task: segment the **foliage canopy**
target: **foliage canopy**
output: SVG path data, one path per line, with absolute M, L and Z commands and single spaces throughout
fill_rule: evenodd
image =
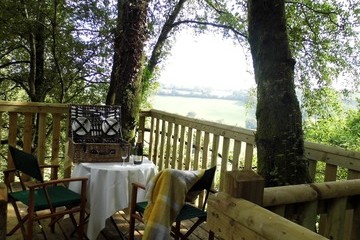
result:
M 0 51 L 0 82 L 2 89 L 15 91 L 3 91 L 1 98 L 5 100 L 14 100 L 24 98 L 30 100 L 42 100 L 50 102 L 81 102 L 88 103 L 104 102 L 104 97 L 109 85 L 112 61 L 114 34 L 117 18 L 116 2 L 107 0 L 91 1 L 45 1 L 33 0 L 24 2 L 5 0 L 0 3 L 2 11 L 0 15 L 0 37 L 2 44 Z M 329 86 L 338 79 L 345 79 L 347 90 L 358 90 L 359 64 L 359 2 L 355 1 L 318 1 L 303 0 L 299 1 L 286 1 L 286 16 L 291 50 L 296 60 L 295 75 L 297 86 L 303 93 L 303 107 L 310 110 L 315 106 L 326 103 L 326 94 L 315 94 L 313 90 Z M 216 1 L 206 0 L 199 1 L 181 0 L 176 1 L 164 0 L 152 0 L 148 10 L 148 37 L 143 75 L 143 102 L 156 86 L 156 80 L 161 72 L 161 63 L 166 61 L 166 57 L 171 51 L 171 47 L 176 41 L 177 33 L 186 28 L 194 29 L 195 33 L 215 32 L 234 39 L 237 44 L 241 44 L 249 55 L 249 49 L 247 27 L 247 1 L 241 0 L 234 1 L 220 0 Z M 43 70 L 34 71 L 34 58 L 39 52 L 32 48 L 39 38 L 43 38 Z M 44 79 L 41 87 L 33 87 L 35 78 Z M 22 88 L 25 95 L 15 96 Z

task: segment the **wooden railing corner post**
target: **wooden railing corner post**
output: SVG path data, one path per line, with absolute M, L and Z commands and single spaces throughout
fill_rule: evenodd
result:
M 251 170 L 235 170 L 226 172 L 225 177 L 225 186 L 224 191 L 232 197 L 237 198 L 242 198 L 249 201 L 261 206 L 263 205 L 264 185 L 264 179 L 258 174 Z

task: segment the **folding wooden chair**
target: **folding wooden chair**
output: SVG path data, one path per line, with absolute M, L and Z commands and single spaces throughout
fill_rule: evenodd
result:
M 183 206 L 176 218 L 175 225 L 172 226 L 171 231 L 171 235 L 176 239 L 187 239 L 190 235 L 201 223 L 205 222 L 207 218 L 206 205 L 208 197 L 210 192 L 215 192 L 211 188 L 215 173 L 216 167 L 211 168 L 206 170 L 203 175 L 191 188 L 188 192 L 188 195 L 198 196 L 202 192 L 205 190 L 205 195 L 202 203 L 202 207 L 200 208 L 197 207 L 188 202 Z M 143 214 L 148 203 L 146 202 L 136 202 L 138 189 L 145 189 L 144 185 L 133 183 L 132 194 L 130 209 L 130 221 L 129 240 L 134 240 L 135 220 L 143 222 Z M 198 218 L 196 221 L 187 232 L 183 234 L 180 232 L 181 222 L 190 219 L 194 219 Z M 209 232 L 209 239 L 214 239 L 214 234 L 211 232 Z
M 58 165 L 44 165 L 40 166 L 35 156 L 18 149 L 10 145 L 9 148 L 15 169 L 4 170 L 5 182 L 9 190 L 8 196 L 8 200 L 14 208 L 19 223 L 6 235 L 9 236 L 16 232 L 20 228 L 23 235 L 23 239 L 32 239 L 34 221 L 36 221 L 41 225 L 40 220 L 50 218 L 49 226 L 53 232 L 56 224 L 64 215 L 69 214 L 73 223 L 76 227 L 80 239 L 84 239 L 84 225 L 86 198 L 87 178 L 78 178 L 56 179 L 45 182 L 42 171 L 47 168 L 54 169 L 54 176 L 57 178 Z M 81 181 L 81 193 L 79 194 L 68 189 L 65 185 L 69 184 L 72 181 Z M 21 186 L 21 190 L 15 191 L 12 186 L 10 179 L 11 174 L 15 174 L 20 180 Z M 27 212 L 24 217 L 20 212 L 18 202 L 24 203 L 27 207 Z M 27 183 L 23 181 L 24 173 L 36 181 L 35 182 Z M 77 223 L 73 213 L 79 213 L 79 219 Z M 46 240 L 46 235 L 42 227 L 41 228 Z M 27 221 L 27 228 L 24 227 Z

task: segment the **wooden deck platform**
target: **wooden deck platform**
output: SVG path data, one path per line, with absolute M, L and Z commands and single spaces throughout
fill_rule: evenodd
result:
M 64 239 L 68 239 L 73 240 L 77 239 L 77 235 L 70 236 L 74 229 L 73 225 L 70 223 L 69 219 L 64 219 L 61 224 L 62 228 L 66 235 L 64 236 L 59 226 L 56 226 L 55 234 L 50 231 L 45 224 L 43 224 L 48 240 L 57 239 L 57 240 Z M 123 239 L 128 239 L 129 223 L 129 216 L 125 212 L 121 211 L 113 215 L 113 219 L 114 219 L 118 227 L 122 233 L 126 237 Z M 121 239 L 115 228 L 109 218 L 106 223 L 106 226 L 98 236 L 97 240 L 115 240 Z M 194 232 L 189 238 L 189 240 L 195 240 L 208 239 L 208 232 L 206 228 L 206 223 L 204 223 L 194 231 Z M 8 208 L 7 226 L 8 232 L 17 222 L 17 220 L 14 212 L 12 207 L 9 203 Z M 140 240 L 142 236 L 142 234 L 144 227 L 142 223 L 137 223 L 135 237 Z M 34 226 L 34 235 L 33 239 L 39 240 L 44 238 L 38 225 Z M 23 239 L 20 229 L 16 233 L 5 239 L 12 240 L 19 240 Z M 183 223 L 182 229 L 185 231 L 191 224 L 190 220 Z

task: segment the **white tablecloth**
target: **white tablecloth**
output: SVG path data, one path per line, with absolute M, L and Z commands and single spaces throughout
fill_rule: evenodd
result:
M 141 165 L 135 165 L 128 163 L 120 164 L 122 163 L 85 163 L 75 164 L 74 170 L 71 177 L 76 177 L 85 176 L 89 179 L 88 183 L 87 196 L 88 206 L 90 210 L 90 215 L 87 230 L 87 235 L 90 240 L 96 239 L 101 230 L 105 227 L 105 221 L 116 212 L 129 207 L 131 195 L 131 184 L 134 182 L 138 182 L 146 185 L 150 179 L 156 174 L 157 170 L 154 164 L 146 158 Z M 75 192 L 80 192 L 80 184 L 72 184 L 68 187 Z M 138 201 L 142 201 L 144 198 L 145 192 L 143 191 L 138 193 Z

